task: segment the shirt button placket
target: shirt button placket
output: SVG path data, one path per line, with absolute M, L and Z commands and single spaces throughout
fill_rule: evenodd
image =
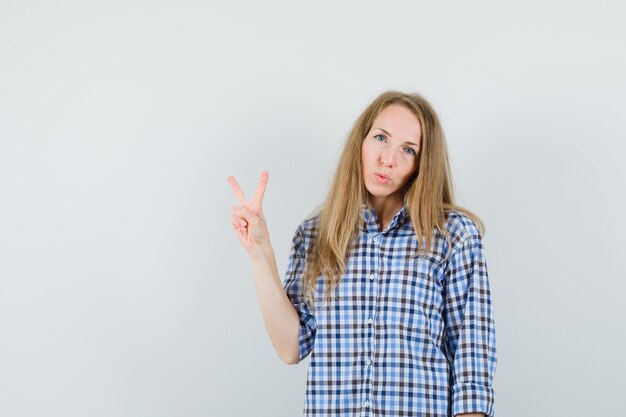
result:
M 372 413 L 371 409 L 372 383 L 373 374 L 372 359 L 375 342 L 374 327 L 373 327 L 375 311 L 376 311 L 377 289 L 377 283 L 375 280 L 378 276 L 377 271 L 379 267 L 379 244 L 381 237 L 377 235 L 372 237 L 373 248 L 372 249 L 371 256 L 374 261 L 372 266 L 375 269 L 370 272 L 369 277 L 370 282 L 372 286 L 369 293 L 373 295 L 372 299 L 373 301 L 369 311 L 369 315 L 367 322 L 369 333 L 369 351 L 364 353 L 367 358 L 365 362 L 366 366 L 365 372 L 367 383 L 365 391 L 366 395 L 365 400 L 362 404 L 362 416 L 368 416 Z

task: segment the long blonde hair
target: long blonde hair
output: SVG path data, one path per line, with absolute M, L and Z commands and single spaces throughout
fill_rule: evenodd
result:
M 468 210 L 454 204 L 449 160 L 445 137 L 437 115 L 428 101 L 418 93 L 407 93 L 391 90 L 382 93 L 365 109 L 354 123 L 345 143 L 332 184 L 325 201 L 313 214 L 319 216 L 318 228 L 316 236 L 309 248 L 303 279 L 304 296 L 312 307 L 316 302 L 312 294 L 321 273 L 325 278 L 325 286 L 329 289 L 336 287 L 345 269 L 347 253 L 363 225 L 361 210 L 363 204 L 369 204 L 369 194 L 365 186 L 362 175 L 361 150 L 363 141 L 370 130 L 375 119 L 383 109 L 392 104 L 401 104 L 411 111 L 419 121 L 422 132 L 417 168 L 404 189 L 404 202 L 416 236 L 420 237 L 418 249 L 414 256 L 426 253 L 431 247 L 435 227 L 451 243 L 444 226 L 449 210 L 456 210 L 467 214 L 474 222 L 480 233 L 484 233 L 484 225 L 478 216 Z M 329 292 L 325 291 L 324 301 L 329 301 Z M 448 243 L 448 253 L 452 247 Z

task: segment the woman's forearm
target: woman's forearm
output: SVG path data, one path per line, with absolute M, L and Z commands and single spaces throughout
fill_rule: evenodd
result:
M 282 285 L 277 268 L 275 256 L 271 244 L 260 248 L 249 254 L 252 262 L 253 275 L 259 304 L 267 331 L 279 357 L 286 363 L 291 364 L 298 363 L 300 354 L 299 347 L 299 328 L 300 324 L 298 313 L 289 299 Z

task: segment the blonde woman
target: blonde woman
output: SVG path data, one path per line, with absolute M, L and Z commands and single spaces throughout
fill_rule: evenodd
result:
M 324 203 L 299 224 L 293 238 L 285 279 L 281 282 L 261 205 L 269 174 L 263 171 L 255 196 L 247 201 L 234 177 L 227 177 L 241 206 L 233 206 L 232 222 L 236 235 L 251 259 L 255 284 L 264 322 L 279 357 L 287 364 L 297 364 L 310 354 L 304 408 L 304 416 L 422 416 L 437 417 L 494 415 L 494 392 L 492 384 L 496 366 L 496 338 L 487 267 L 482 245 L 483 223 L 474 213 L 454 204 L 449 162 L 444 134 L 435 111 L 423 96 L 388 90 L 380 95 L 360 114 L 347 138 L 330 191 Z

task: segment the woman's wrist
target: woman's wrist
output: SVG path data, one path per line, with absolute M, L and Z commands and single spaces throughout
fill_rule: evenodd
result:
M 256 261 L 265 258 L 270 258 L 274 255 L 272 247 L 270 241 L 265 244 L 258 244 L 253 246 L 248 252 L 248 254 L 252 261 Z

